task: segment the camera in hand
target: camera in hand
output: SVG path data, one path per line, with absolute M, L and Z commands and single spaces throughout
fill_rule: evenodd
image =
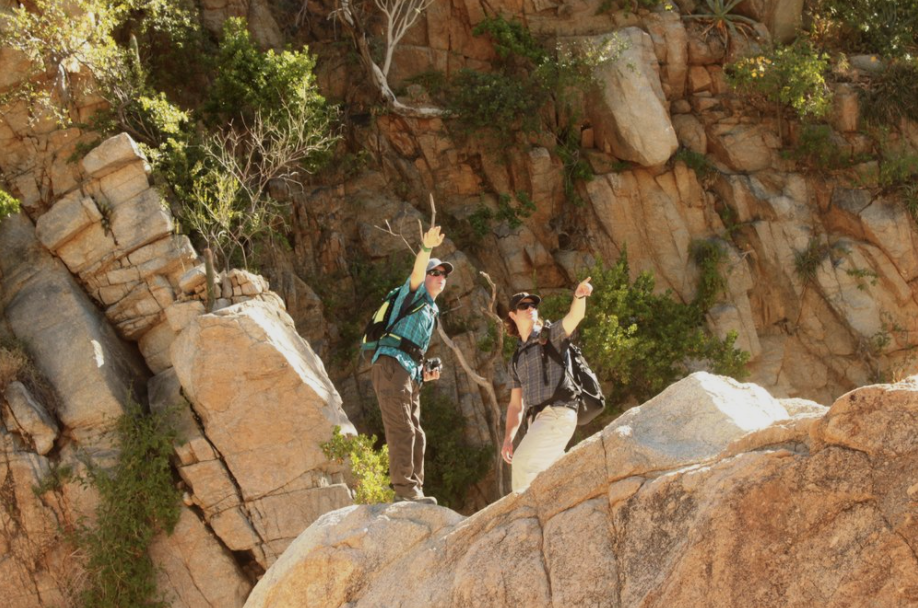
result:
M 424 365 L 424 372 L 431 373 L 440 369 L 442 363 L 440 358 L 436 357 L 430 359 L 426 359 Z

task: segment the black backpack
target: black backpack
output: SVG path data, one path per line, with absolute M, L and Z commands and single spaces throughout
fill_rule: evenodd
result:
M 401 311 L 392 319 L 395 305 L 400 288 L 396 288 L 389 292 L 368 323 L 365 328 L 360 348 L 362 352 L 375 352 L 379 346 L 390 346 L 406 352 L 411 358 L 417 362 L 422 358 L 423 352 L 418 345 L 407 339 L 390 332 L 389 329 L 393 327 L 400 321 L 410 315 L 420 311 L 428 305 L 421 294 L 413 302 L 406 296 Z
M 568 341 L 563 356 L 550 341 L 539 341 L 543 353 L 565 369 L 565 373 L 550 399 L 529 408 L 532 416 L 546 407 L 559 402 L 578 401 L 578 416 L 577 425 L 585 426 L 605 410 L 605 398 L 598 378 L 584 358 L 581 349 Z M 519 348 L 513 356 L 513 367 L 517 365 L 521 351 Z M 543 374 L 545 362 L 543 357 Z

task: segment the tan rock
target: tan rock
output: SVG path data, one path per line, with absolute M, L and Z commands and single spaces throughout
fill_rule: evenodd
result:
M 164 321 L 146 332 L 138 341 L 138 346 L 149 367 L 154 374 L 158 374 L 172 366 L 170 355 L 170 348 L 172 343 L 177 335 L 168 322 Z
M 195 514 L 189 509 L 183 508 L 178 524 L 171 535 L 161 534 L 155 538 L 149 550 L 151 558 L 159 569 L 157 587 L 166 595 L 173 608 L 207 608 L 217 606 L 231 608 L 243 606 L 252 586 L 248 579 L 236 563 L 232 555 L 221 546 Z
M 668 404 L 634 409 L 629 425 L 612 424 L 584 448 L 572 451 L 536 480 L 553 479 L 554 492 L 511 494 L 467 519 L 447 520 L 448 510 L 430 506 L 381 505 L 343 509 L 323 516 L 296 540 L 253 590 L 245 608 L 339 605 L 374 607 L 407 605 L 444 606 L 643 606 L 647 608 L 750 605 L 773 608 L 814 603 L 835 608 L 850 605 L 907 605 L 910 589 L 918 587 L 918 564 L 911 546 L 918 538 L 913 516 L 918 443 L 909 423 L 918 411 L 918 381 L 862 389 L 837 402 L 828 413 L 811 403 L 792 418 L 769 416 L 786 410 L 757 387 L 738 395 L 738 384 L 708 383 L 703 400 L 720 412 L 711 417 L 693 409 L 699 377 L 672 394 Z M 614 460 L 642 450 L 653 445 L 639 465 L 646 474 L 621 477 Z M 580 498 L 560 486 L 581 485 L 577 472 L 589 472 Z M 686 419 L 688 413 L 693 429 L 683 430 Z M 512 576 L 506 576 L 507 563 L 513 563 Z M 649 435 L 634 429 L 657 429 Z M 770 567 L 761 571 L 763 555 Z
M 657 58 L 662 66 L 662 82 L 668 86 L 669 92 L 668 99 L 680 99 L 684 96 L 686 78 L 688 70 L 688 48 L 687 44 L 688 38 L 683 22 L 679 15 L 671 11 L 658 13 L 656 12 L 645 15 L 644 24 L 653 42 Z
M 93 223 L 101 221 L 102 216 L 92 200 L 75 191 L 67 195 L 55 203 L 49 211 L 41 216 L 36 223 L 36 236 L 49 250 L 54 251 L 69 240 Z
M 170 234 L 173 229 L 172 217 L 163 207 L 161 197 L 155 189 L 148 188 L 135 197 L 116 206 L 112 209 L 110 219 L 110 226 L 112 234 L 119 248 L 125 251 L 129 252 L 160 239 Z
M 595 76 L 600 83 L 599 92 L 590 103 L 589 114 L 600 140 L 608 143 L 616 156 L 646 166 L 658 165 L 668 160 L 679 145 L 668 113 L 663 104 L 664 98 L 659 77 L 659 69 L 649 35 L 636 28 L 627 28 L 619 33 L 629 42 L 629 47 L 617 60 L 604 63 L 595 69 Z
M 137 145 L 128 134 L 122 133 L 106 140 L 87 154 L 82 161 L 83 170 L 92 177 L 100 178 L 126 164 L 145 160 Z
M 838 131 L 846 133 L 858 131 L 860 110 L 859 107 L 859 96 L 857 91 L 851 84 L 843 83 L 836 86 L 833 98 L 833 105 L 832 124 Z
M 713 84 L 708 70 L 703 66 L 692 66 L 688 72 L 688 77 L 689 89 L 691 93 L 698 93 L 712 90 Z
M 693 114 L 680 114 L 673 116 L 672 121 L 679 143 L 686 148 L 699 154 L 706 154 L 707 150 L 707 138 L 704 127 L 698 119 Z
M 57 416 L 72 436 L 84 445 L 92 445 L 110 422 L 121 414 L 132 385 L 145 382 L 144 365 L 118 337 L 61 263 L 53 259 L 35 237 L 32 223 L 22 215 L 7 217 L 0 225 L 0 247 L 5 252 L 0 258 L 4 314 L 15 335 L 27 344 L 37 366 L 53 386 L 61 401 Z M 53 299 L 54 307 L 48 311 L 46 303 Z
M 55 253 L 73 273 L 80 274 L 93 267 L 101 261 L 111 255 L 117 248 L 110 232 L 102 222 L 97 222 L 90 225 L 77 236 L 59 247 Z
M 98 184 L 92 184 L 87 188 L 105 204 L 114 209 L 150 188 L 149 179 L 149 168 L 143 161 L 135 161 L 124 165 L 99 179 Z
M 708 130 L 707 134 L 710 149 L 733 170 L 738 171 L 753 172 L 765 169 L 772 165 L 772 148 L 777 148 L 776 136 L 766 132 L 759 125 L 720 125 Z
M 751 0 L 736 6 L 736 14 L 747 16 L 760 22 L 766 26 L 774 42 L 785 44 L 792 42 L 797 35 L 802 25 L 802 17 L 804 0 Z
M 167 320 L 171 328 L 176 332 L 180 332 L 196 317 L 204 314 L 205 310 L 203 302 L 196 300 L 182 302 L 175 302 L 165 310 Z
M 8 407 L 3 409 L 3 421 L 7 429 L 21 434 L 33 444 L 37 453 L 44 456 L 53 448 L 60 431 L 58 424 L 48 412 L 43 405 L 36 401 L 26 387 L 17 380 L 9 383 L 2 393 Z

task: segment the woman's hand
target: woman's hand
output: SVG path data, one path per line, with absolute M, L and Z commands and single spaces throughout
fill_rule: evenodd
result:
M 590 283 L 592 277 L 588 277 L 578 284 L 577 288 L 575 289 L 574 296 L 578 298 L 589 297 L 592 293 L 593 287 Z
M 501 455 L 504 461 L 508 464 L 512 464 L 513 455 L 514 449 L 512 440 L 506 439 L 501 449 Z

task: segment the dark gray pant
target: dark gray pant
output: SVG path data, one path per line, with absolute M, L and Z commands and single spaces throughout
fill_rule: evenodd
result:
M 389 449 L 390 479 L 397 495 L 406 498 L 417 497 L 423 495 L 425 435 L 420 425 L 420 385 L 410 379 L 409 374 L 395 358 L 381 355 L 371 369 L 371 379 L 381 410 L 386 440 Z

